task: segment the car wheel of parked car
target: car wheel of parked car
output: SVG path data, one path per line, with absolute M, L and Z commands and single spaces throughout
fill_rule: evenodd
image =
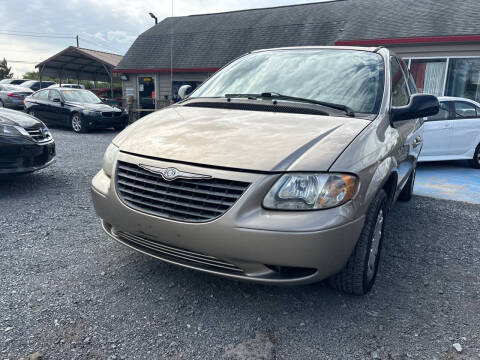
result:
M 0 100 L 0 108 L 3 108 L 4 106 L 4 104 L 2 100 Z
M 387 197 L 386 192 L 382 189 L 377 194 L 367 210 L 365 221 L 363 228 L 353 252 L 344 268 L 338 273 L 329 279 L 330 285 L 334 288 L 347 294 L 362 295 L 366 294 L 374 284 L 377 272 L 384 234 L 385 219 L 387 212 Z
M 480 169 L 480 144 L 479 144 L 476 149 L 474 153 L 474 156 L 472 160 L 471 159 L 471 164 L 473 168 L 475 168 Z
M 76 113 L 74 113 L 71 117 L 71 126 L 73 131 L 79 133 L 83 133 L 87 132 L 87 126 L 84 120 L 81 115 L 82 114 Z
M 416 168 L 414 168 L 409 177 L 404 187 L 400 193 L 398 199 L 399 200 L 405 202 L 409 201 L 412 198 L 416 174 Z

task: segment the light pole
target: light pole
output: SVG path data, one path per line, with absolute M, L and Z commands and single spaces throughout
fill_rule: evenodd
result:
M 153 18 L 155 20 L 155 24 L 159 23 L 158 22 L 158 20 L 156 16 L 151 12 L 149 14 L 151 18 Z

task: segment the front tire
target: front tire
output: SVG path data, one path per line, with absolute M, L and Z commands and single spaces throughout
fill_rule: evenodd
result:
M 344 293 L 358 295 L 364 295 L 372 288 L 377 274 L 384 233 L 385 220 L 387 212 L 387 206 L 388 200 L 386 192 L 382 189 L 377 194 L 370 205 L 367 211 L 364 225 L 356 245 L 347 263 L 343 269 L 329 279 L 330 286 Z
M 85 121 L 82 116 L 78 113 L 74 113 L 71 117 L 71 127 L 74 132 L 79 133 L 85 133 L 88 131 L 86 122 Z
M 400 193 L 397 199 L 404 202 L 408 202 L 412 197 L 413 193 L 416 174 L 416 166 L 411 173 L 404 187 Z
M 471 165 L 473 168 L 480 169 L 480 144 L 479 144 L 476 149 L 474 153 L 473 159 L 471 161 Z

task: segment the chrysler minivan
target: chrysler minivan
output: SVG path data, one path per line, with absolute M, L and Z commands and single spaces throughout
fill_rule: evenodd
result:
M 417 93 L 411 76 L 402 61 L 387 48 L 319 47 L 296 47 L 253 51 L 235 60 L 221 69 L 190 94 L 188 85 L 179 90 L 182 101 L 147 116 L 129 126 L 115 138 L 106 150 L 102 168 L 92 181 L 93 203 L 105 231 L 110 237 L 131 248 L 164 261 L 197 270 L 236 279 L 268 284 L 303 284 L 327 279 L 334 288 L 350 294 L 366 294 L 375 282 L 384 234 L 385 220 L 396 199 L 409 200 L 412 195 L 417 160 L 422 146 L 422 118 L 438 113 L 439 105 L 436 97 Z

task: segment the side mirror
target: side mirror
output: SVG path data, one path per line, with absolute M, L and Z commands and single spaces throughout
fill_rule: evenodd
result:
M 186 98 L 188 94 L 190 94 L 192 90 L 192 87 L 189 85 L 182 85 L 179 89 L 178 91 L 178 95 L 182 100 Z
M 61 99 L 59 98 L 55 98 L 51 101 L 60 103 L 61 101 Z
M 436 96 L 425 94 L 415 94 L 410 97 L 410 101 L 408 105 L 403 106 L 399 107 L 393 107 L 391 110 L 391 121 L 393 122 L 412 119 L 417 118 L 421 118 L 436 115 L 439 111 L 439 102 Z

